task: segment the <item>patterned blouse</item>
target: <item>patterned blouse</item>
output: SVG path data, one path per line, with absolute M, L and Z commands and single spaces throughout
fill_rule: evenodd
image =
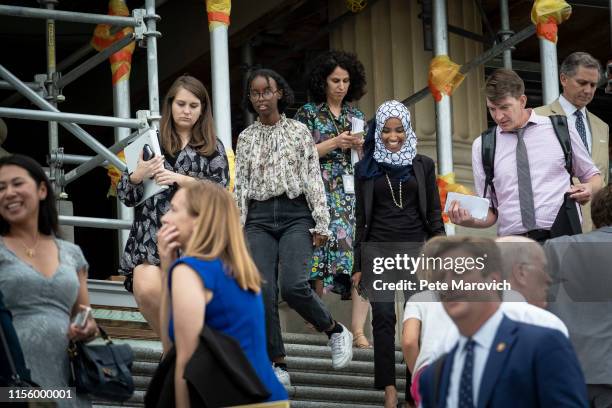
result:
M 245 129 L 239 136 L 236 152 L 236 169 L 235 196 L 240 211 L 242 225 L 246 222 L 249 200 L 263 201 L 284 194 L 293 199 L 304 193 L 315 222 L 315 228 L 311 231 L 330 237 L 329 226 L 330 219 L 319 164 L 319 158 L 309 130 L 303 123 L 286 118 L 284 113 L 275 125 L 265 125 L 257 121 Z
M 159 266 L 160 262 L 157 246 L 157 232 L 161 225 L 161 218 L 169 209 L 171 198 L 177 189 L 176 185 L 171 187 L 147 199 L 140 205 L 135 208 L 135 216 L 120 264 L 119 273 L 123 275 L 130 275 L 136 265 L 146 263 Z M 225 187 L 229 184 L 229 169 L 228 162 L 224 147 L 221 141 L 217 139 L 217 150 L 207 157 L 200 155 L 194 148 L 189 145 L 177 153 L 174 163 L 169 161 L 167 155 L 164 164 L 165 168 L 174 172 L 192 177 L 196 179 L 213 181 Z M 144 189 L 142 184 L 133 184 L 130 180 L 128 172 L 124 171 L 117 187 L 118 197 L 127 207 L 134 207 L 142 198 Z

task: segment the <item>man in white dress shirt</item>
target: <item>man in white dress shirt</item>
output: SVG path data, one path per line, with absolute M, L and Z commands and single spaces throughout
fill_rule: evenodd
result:
M 501 256 L 496 244 L 491 240 L 461 237 L 451 237 L 435 244 L 439 247 L 436 256 L 446 259 L 472 258 L 485 257 L 485 268 L 474 268 L 461 274 L 450 268 L 446 270 L 445 280 L 450 286 L 453 281 L 479 285 L 481 289 L 474 291 L 464 289 L 440 293 L 444 308 L 457 327 L 460 337 L 453 349 L 424 370 L 419 381 L 423 407 L 492 407 L 587 407 L 586 388 L 583 375 L 568 339 L 557 330 L 514 321 L 505 316 L 501 308 L 501 296 L 498 284 L 501 280 Z

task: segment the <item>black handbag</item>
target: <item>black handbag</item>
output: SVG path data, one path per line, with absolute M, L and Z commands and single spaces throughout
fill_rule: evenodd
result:
M 570 193 L 564 193 L 564 200 L 561 206 L 550 231 L 551 238 L 567 235 L 574 235 L 583 233 L 578 212 L 576 201 L 570 198 Z
M 234 406 L 262 402 L 268 399 L 271 394 L 259 378 L 240 345 L 233 337 L 212 329 L 205 325 L 201 331 L 199 344 L 185 368 L 184 377 L 188 384 L 191 406 L 211 408 Z M 167 407 L 174 406 L 174 373 L 176 355 L 173 347 L 164 358 L 149 385 L 145 398 L 145 407 Z
M 20 343 L 12 322 L 12 316 L 10 312 L 4 305 L 2 293 L 0 291 L 0 387 L 38 387 L 37 384 L 31 381 L 30 372 L 26 366 L 25 360 Z
M 131 397 L 135 388 L 131 373 L 131 369 L 134 357 L 131 347 L 126 344 L 114 344 L 103 329 L 98 327 L 105 344 L 101 345 L 87 345 L 79 341 L 71 343 L 68 351 L 70 359 L 72 381 L 71 385 L 76 387 L 77 393 L 84 393 L 107 400 L 118 401 L 125 401 Z

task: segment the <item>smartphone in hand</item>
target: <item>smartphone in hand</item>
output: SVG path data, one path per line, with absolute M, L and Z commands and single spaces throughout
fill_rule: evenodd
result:
M 74 324 L 81 329 L 85 327 L 88 320 L 91 316 L 92 315 L 92 311 L 91 307 L 87 306 L 82 306 L 80 311 L 74 318 L 72 322 Z
M 143 147 L 143 161 L 148 161 L 154 157 L 156 155 L 149 144 L 145 144 Z

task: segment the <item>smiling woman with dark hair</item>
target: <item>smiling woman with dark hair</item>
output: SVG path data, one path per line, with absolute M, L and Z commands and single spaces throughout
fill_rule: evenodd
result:
M 308 284 L 309 271 L 308 266 L 313 254 L 313 248 L 322 245 L 329 236 L 329 215 L 316 149 L 308 128 L 298 121 L 286 118 L 281 109 L 285 109 L 291 100 L 292 92 L 284 79 L 274 71 L 261 69 L 253 71 L 247 82 L 245 100 L 250 101 L 251 107 L 258 115 L 258 120 L 240 134 L 237 146 L 235 194 L 253 259 L 264 280 L 262 291 L 265 308 L 268 348 L 269 356 L 275 364 L 275 374 L 284 385 L 290 385 L 289 377 L 284 360 L 286 354 L 283 343 L 278 312 L 278 287 L 286 303 L 319 331 L 325 331 L 329 337 L 332 350 L 332 363 L 335 368 L 343 368 L 352 360 L 351 333 L 334 320 L 326 307 Z
M 89 317 L 81 328 L 70 321 L 82 308 L 89 305 L 87 282 L 88 265 L 79 247 L 58 237 L 58 218 L 52 186 L 42 167 L 34 159 L 21 155 L 14 155 L 0 158 L 0 287 L 6 308 L 10 310 L 26 363 L 31 371 L 31 380 L 45 388 L 68 388 L 70 368 L 67 350 L 69 339 L 87 341 L 97 334 L 97 326 L 93 318 Z M 57 401 L 59 407 L 79 407 L 91 405 L 87 398 L 80 395 L 71 400 Z
M 365 140 L 363 159 L 356 166 L 356 218 L 355 259 L 352 278 L 355 285 L 360 283 L 363 270 L 361 245 L 368 242 L 389 243 L 406 243 L 406 250 L 412 256 L 419 256 L 413 249 L 432 237 L 445 234 L 434 163 L 431 158 L 417 153 L 417 137 L 412 127 L 410 112 L 406 106 L 394 99 L 380 105 L 376 113 L 376 119 Z M 394 352 L 396 316 L 395 302 L 382 302 L 380 298 L 371 300 L 374 344 L 375 388 L 385 390 L 385 407 L 395 407 L 397 403 L 395 356 Z M 404 295 L 407 300 L 410 292 L 405 290 Z M 404 278 L 410 279 L 410 275 L 403 275 Z

